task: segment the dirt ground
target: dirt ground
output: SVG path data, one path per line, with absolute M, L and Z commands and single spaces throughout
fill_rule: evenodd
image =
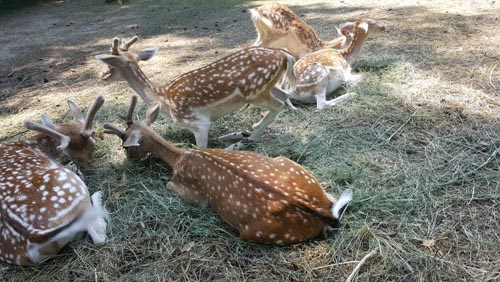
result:
M 358 261 L 373 248 L 378 253 L 363 266 L 357 281 L 492 281 L 500 279 L 500 197 L 500 2 L 493 0 L 455 1 L 451 0 L 387 1 L 356 0 L 350 1 L 282 1 L 316 29 L 321 38 L 330 38 L 336 25 L 367 15 L 387 25 L 384 35 L 369 39 L 354 70 L 364 74 L 364 81 L 354 88 L 361 96 L 335 109 L 319 113 L 311 107 L 302 108 L 298 113 L 282 113 L 256 148 L 258 152 L 272 156 L 285 155 L 309 168 L 335 194 L 346 188 L 354 188 L 358 196 L 345 218 L 346 225 L 332 239 L 279 249 L 240 242 L 238 236 L 214 214 L 209 214 L 154 186 L 162 187 L 172 172 L 157 159 L 122 165 L 124 157 L 109 157 L 122 154 L 117 141 L 106 138 L 96 153 L 95 175 L 88 179 L 90 190 L 104 189 L 108 207 L 114 220 L 109 244 L 101 249 L 85 241 L 71 244 L 58 257 L 37 267 L 14 267 L 0 264 L 0 280 L 13 281 L 209 281 L 330 281 L 346 279 Z M 125 0 L 123 5 L 105 4 L 105 0 L 65 1 L 48 1 L 11 11 L 0 11 L 0 141 L 6 142 L 29 136 L 21 124 L 28 119 L 37 120 L 45 112 L 57 122 L 68 118 L 66 98 L 86 108 L 97 95 L 106 95 L 106 108 L 97 115 L 98 126 L 107 121 L 117 121 L 117 113 L 124 110 L 133 92 L 126 83 L 104 83 L 97 78 L 104 66 L 93 57 L 108 52 L 112 37 L 140 36 L 133 50 L 156 46 L 160 48 L 154 59 L 140 66 L 153 82 L 164 83 L 179 74 L 204 65 L 253 43 L 256 33 L 247 10 L 268 1 L 203 0 L 183 1 Z M 252 122 L 246 116 L 260 112 L 253 107 L 221 120 L 209 133 L 214 137 Z M 194 140 L 188 131 L 161 122 L 157 128 L 183 146 L 191 147 Z M 150 206 L 159 206 L 153 213 L 147 211 Z M 212 138 L 210 145 L 223 146 Z

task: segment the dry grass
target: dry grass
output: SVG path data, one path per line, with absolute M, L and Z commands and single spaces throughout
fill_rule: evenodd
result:
M 360 1 L 284 1 L 316 28 L 322 37 L 328 37 L 335 24 L 367 15 L 387 24 L 387 32 L 382 37 L 370 39 L 356 68 L 366 78 L 353 88 L 360 95 L 336 107 L 319 112 L 312 106 L 302 106 L 299 111 L 284 111 L 267 131 L 255 150 L 270 156 L 285 155 L 309 168 L 329 192 L 337 194 L 347 188 L 355 190 L 355 200 L 344 215 L 342 226 L 328 237 L 288 247 L 268 247 L 241 241 L 237 233 L 212 212 L 187 203 L 163 188 L 171 175 L 171 169 L 153 157 L 134 164 L 125 160 L 116 138 L 108 137 L 98 142 L 93 174 L 86 178 L 90 191 L 102 190 L 113 221 L 108 245 L 97 247 L 85 241 L 72 243 L 55 258 L 35 267 L 0 266 L 0 279 L 10 281 L 341 281 L 347 278 L 361 259 L 374 249 L 378 253 L 365 261 L 356 277 L 357 281 L 495 281 L 500 279 L 500 47 L 499 5 L 493 1 Z M 98 115 L 97 129 L 106 121 L 117 121 L 117 113 L 125 110 L 131 91 L 126 84 L 104 84 L 96 79 L 102 67 L 92 56 L 107 51 L 112 36 L 140 35 L 136 48 L 161 47 L 155 59 L 142 65 L 155 82 L 164 82 L 176 75 L 212 61 L 251 43 L 256 33 L 245 10 L 263 2 L 241 1 L 126 1 L 125 5 L 104 5 L 102 0 L 50 2 L 1 14 L 0 36 L 0 140 L 8 141 L 30 135 L 20 126 L 26 118 L 38 120 L 40 113 L 48 113 L 59 121 L 68 117 L 64 100 L 70 98 L 86 106 L 100 93 L 108 97 L 104 108 Z M 213 137 L 251 126 L 258 118 L 261 109 L 249 107 L 216 122 L 210 133 L 212 146 L 225 146 Z M 190 147 L 195 140 L 189 132 L 160 120 L 153 128 L 179 146 Z

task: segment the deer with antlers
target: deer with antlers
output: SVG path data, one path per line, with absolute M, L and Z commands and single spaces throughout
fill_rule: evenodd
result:
M 65 154 L 79 166 L 87 167 L 90 163 L 95 142 L 92 138 L 93 133 L 92 124 L 96 113 L 103 103 L 105 98 L 99 96 L 84 118 L 81 111 L 72 101 L 68 100 L 69 107 L 74 116 L 74 120 L 56 127 L 48 116 L 42 115 L 42 125 L 27 120 L 24 127 L 41 133 L 29 139 L 8 143 L 0 144 L 0 261 L 11 264 L 22 265 L 37 264 L 57 254 L 64 245 L 78 237 L 83 231 L 87 231 L 95 243 L 100 244 L 106 241 L 106 224 L 107 214 L 101 203 L 101 194 L 97 192 L 90 196 L 86 185 L 76 174 L 59 164 L 55 159 L 60 154 Z
M 145 120 L 133 122 L 132 118 L 137 98 L 133 97 L 132 102 L 127 115 L 123 117 L 128 127 L 124 130 L 110 123 L 103 124 L 106 133 L 116 135 L 121 138 L 129 158 L 141 158 L 149 152 L 159 157 L 173 169 L 173 177 L 166 187 L 184 199 L 204 207 L 210 206 L 229 224 L 238 229 L 241 238 L 263 244 L 282 245 L 292 244 L 318 236 L 326 229 L 339 226 L 339 218 L 352 198 L 352 190 L 346 190 L 338 200 L 325 192 L 312 174 L 305 168 L 285 157 L 270 158 L 250 151 L 236 151 L 217 149 L 200 149 L 186 150 L 175 147 L 150 128 L 159 114 L 159 102 L 148 109 Z
M 295 84 L 295 90 L 292 86 L 288 91 L 292 100 L 296 100 L 304 102 L 309 102 L 316 99 L 317 108 L 322 109 L 333 106 L 356 94 L 351 92 L 342 95 L 332 100 L 326 100 L 327 94 L 332 92 L 345 83 L 356 83 L 361 79 L 361 75 L 355 75 L 351 73 L 352 66 L 356 61 L 365 42 L 369 34 L 377 34 L 385 31 L 385 26 L 372 19 L 362 18 L 356 21 L 354 25 L 354 36 L 352 42 L 345 48 L 340 50 L 332 49 L 325 49 L 311 53 L 298 60 L 294 66 Z
M 214 120 L 233 112 L 248 104 L 261 106 L 269 110 L 260 121 L 253 126 L 254 130 L 247 138 L 228 147 L 228 149 L 239 149 L 244 148 L 251 142 L 259 140 L 263 132 L 283 108 L 288 98 L 288 94 L 274 84 L 286 73 L 290 82 L 294 85 L 294 79 L 292 71 L 295 60 L 293 56 L 284 50 L 258 47 L 247 48 L 232 54 L 203 67 L 175 77 L 170 82 L 163 86 L 154 86 L 139 67 L 138 62 L 144 60 L 149 60 L 159 48 L 148 48 L 136 53 L 129 52 L 130 46 L 139 39 L 136 35 L 129 41 L 125 42 L 115 38 L 112 43 L 111 55 L 104 54 L 95 56 L 99 60 L 108 65 L 108 71 L 101 76 L 103 80 L 126 80 L 149 106 L 156 102 L 160 102 L 163 115 L 178 124 L 188 129 L 195 135 L 197 147 L 207 147 L 209 127 Z M 227 134 L 226 138 L 243 138 L 241 133 Z
M 353 26 L 353 22 L 346 22 L 336 29 L 339 36 L 332 40 L 326 41 L 320 39 L 313 28 L 305 22 L 287 6 L 277 3 L 272 3 L 260 6 L 256 8 L 250 9 L 251 18 L 258 34 L 254 46 L 270 47 L 275 48 L 282 48 L 286 49 L 298 59 L 312 52 L 327 48 L 341 49 L 350 44 L 352 37 L 351 30 Z

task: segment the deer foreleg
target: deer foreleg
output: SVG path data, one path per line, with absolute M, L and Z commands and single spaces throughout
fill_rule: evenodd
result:
M 271 109 L 273 110 L 268 111 L 262 119 L 261 121 L 260 121 L 256 124 L 252 133 L 249 137 L 248 139 L 251 141 L 258 141 L 266 128 L 267 128 L 269 124 L 273 122 L 277 115 L 278 115 L 279 111 L 277 110 Z
M 179 184 L 173 181 L 169 181 L 166 186 L 167 190 L 168 190 L 177 194 L 182 198 L 188 201 L 195 203 L 204 208 L 207 208 L 209 205 L 208 199 L 201 192 L 194 190 L 191 189 L 185 186 L 186 185 Z
M 206 121 L 208 122 L 199 122 L 195 124 L 192 124 L 184 125 L 194 134 L 195 138 L 197 147 L 202 148 L 206 148 L 208 144 L 208 134 L 210 126 L 210 121 Z

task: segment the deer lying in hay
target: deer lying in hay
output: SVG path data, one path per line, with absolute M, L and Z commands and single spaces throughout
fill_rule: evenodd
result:
M 106 224 L 107 214 L 101 203 L 101 195 L 98 191 L 91 196 L 84 182 L 74 173 L 55 161 L 57 154 L 65 154 L 78 165 L 87 166 L 91 160 L 95 142 L 91 137 L 94 133 L 92 126 L 95 114 L 104 102 L 104 97 L 98 97 L 84 119 L 81 111 L 72 101 L 67 101 L 75 119 L 56 127 L 47 115 L 42 115 L 42 125 L 29 121 L 25 121 L 26 128 L 42 133 L 25 140 L 0 144 L 0 262 L 19 265 L 37 264 L 55 255 L 69 242 L 80 237 L 83 231 L 88 231 L 94 243 L 99 244 L 106 242 Z
M 150 152 L 166 162 L 173 170 L 173 177 L 166 187 L 184 199 L 204 207 L 210 206 L 229 224 L 238 229 L 241 238 L 263 244 L 282 245 L 292 244 L 321 235 L 325 229 L 339 226 L 339 220 L 344 210 L 352 198 L 352 190 L 345 190 L 338 200 L 325 192 L 312 174 L 305 168 L 285 157 L 270 158 L 250 151 L 234 151 L 218 149 L 200 149 L 186 150 L 175 147 L 150 128 L 159 114 L 159 102 L 149 108 L 144 121 L 133 121 L 132 117 L 136 102 L 135 96 L 127 115 L 123 118 L 128 126 L 125 131 L 112 124 L 104 123 L 105 133 L 114 134 L 120 137 L 129 158 L 141 158 Z

